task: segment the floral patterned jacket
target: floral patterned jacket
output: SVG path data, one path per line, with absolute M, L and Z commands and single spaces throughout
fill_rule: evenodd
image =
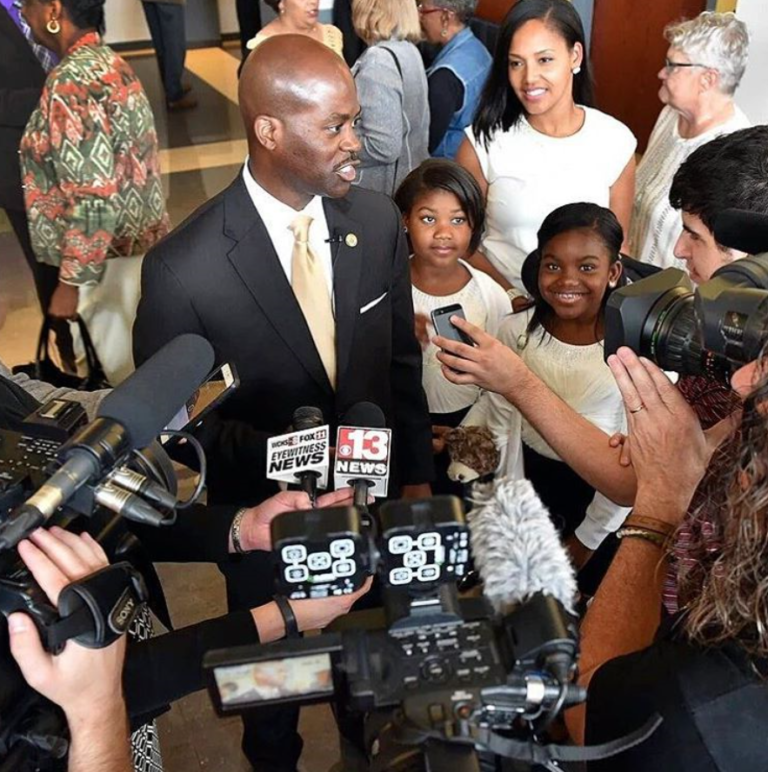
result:
M 106 259 L 141 255 L 168 232 L 169 224 L 163 192 L 154 117 L 143 87 L 129 65 L 101 41 L 98 33 L 88 33 L 77 41 L 57 67 L 49 74 L 38 106 L 28 122 L 20 147 L 23 185 L 32 246 L 38 261 L 60 267 L 60 280 L 73 286 L 99 283 Z

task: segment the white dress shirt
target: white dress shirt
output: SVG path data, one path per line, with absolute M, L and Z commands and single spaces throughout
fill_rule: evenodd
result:
M 321 197 L 315 196 L 303 210 L 298 211 L 275 198 L 255 181 L 249 169 L 249 158 L 246 158 L 243 174 L 243 179 L 250 197 L 264 224 L 285 274 L 290 285 L 292 277 L 292 257 L 295 238 L 290 226 L 294 219 L 301 214 L 307 215 L 313 218 L 309 231 L 309 244 L 322 263 L 332 299 L 333 297 L 333 274 L 331 245 L 326 242 L 330 235 Z

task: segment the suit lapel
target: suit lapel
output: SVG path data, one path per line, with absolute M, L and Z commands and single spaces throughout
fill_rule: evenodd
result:
M 278 334 L 312 377 L 325 391 L 333 391 L 305 320 L 281 265 L 263 221 L 255 209 L 242 179 L 242 173 L 237 178 L 230 187 L 224 199 L 224 233 L 235 242 L 227 257 Z
M 324 198 L 323 203 L 331 239 L 341 237 L 341 244 L 331 244 L 333 267 L 336 329 L 337 371 L 337 384 L 342 383 L 350 358 L 355 327 L 360 310 L 359 284 L 363 261 L 364 225 L 348 216 L 349 202 L 345 199 L 334 199 Z

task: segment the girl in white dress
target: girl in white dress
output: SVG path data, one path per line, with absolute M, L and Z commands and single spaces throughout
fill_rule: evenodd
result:
M 470 266 L 465 259 L 477 246 L 483 231 L 484 219 L 483 199 L 476 182 L 468 172 L 452 161 L 433 159 L 423 163 L 406 177 L 395 196 L 409 234 L 413 252 L 410 264 L 414 307 L 417 323 L 417 334 L 423 344 L 423 382 L 432 418 L 438 481 L 433 491 L 460 493 L 460 489 L 449 483 L 444 473 L 448 465 L 442 439 L 448 430 L 458 425 L 479 396 L 479 387 L 452 385 L 442 375 L 436 347 L 429 340 L 435 333 L 430 318 L 431 311 L 447 306 L 460 303 L 468 320 L 492 334 L 497 334 L 502 319 L 511 312 L 510 302 L 503 289 L 488 276 Z
M 497 338 L 514 350 L 534 372 L 568 405 L 609 434 L 625 431 L 626 419 L 621 395 L 608 366 L 604 362 L 604 308 L 611 290 L 619 283 L 622 271 L 619 253 L 624 233 L 613 212 L 596 204 L 580 203 L 563 206 L 546 217 L 538 235 L 539 247 L 529 258 L 525 273 L 535 277 L 529 290 L 534 300 L 531 308 L 505 319 Z M 529 478 L 567 542 L 576 566 L 582 566 L 603 541 L 619 527 L 629 511 L 616 505 L 598 493 L 566 465 L 517 410 L 501 396 L 486 391 L 462 424 L 483 425 L 491 429 L 502 455 L 499 475 Z M 591 593 L 606 566 L 597 562 L 588 568 L 599 575 L 581 586 Z

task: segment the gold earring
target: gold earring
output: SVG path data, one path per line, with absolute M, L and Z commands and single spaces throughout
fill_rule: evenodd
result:
M 448 36 L 448 32 L 447 28 L 443 27 L 440 34 L 442 35 L 440 36 L 444 38 Z
M 51 34 L 56 35 L 61 31 L 61 26 L 57 19 L 53 18 L 48 21 L 46 26 L 46 30 Z

